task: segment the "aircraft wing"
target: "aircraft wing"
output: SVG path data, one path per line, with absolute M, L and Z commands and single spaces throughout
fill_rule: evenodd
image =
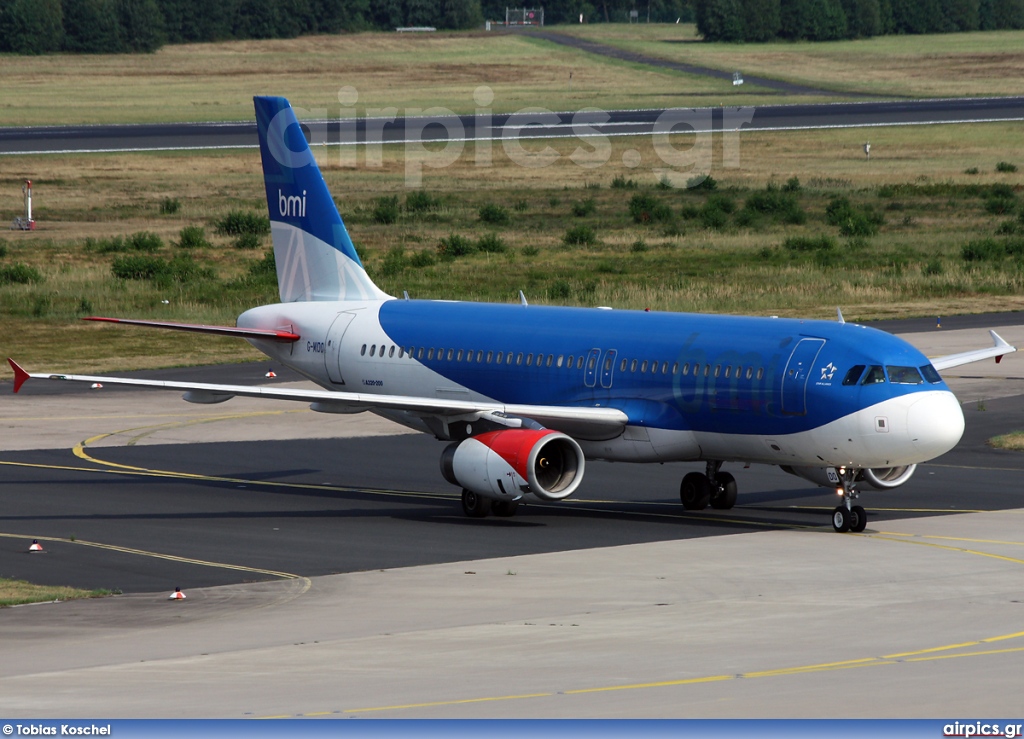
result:
M 629 420 L 624 412 L 615 408 L 505 404 L 494 402 L 463 401 L 435 398 L 344 392 L 319 389 L 311 390 L 239 385 L 148 380 L 143 379 L 46 373 L 29 373 L 12 359 L 7 359 L 15 373 L 14 392 L 18 392 L 27 379 L 43 379 L 106 385 L 115 385 L 184 391 L 184 399 L 190 402 L 208 404 L 223 402 L 235 396 L 294 401 L 311 403 L 317 411 L 353 412 L 363 410 L 385 410 L 406 411 L 427 416 L 457 416 L 478 413 L 502 413 L 509 416 L 530 418 L 545 426 L 578 428 L 588 434 L 618 434 Z
M 994 342 L 994 346 L 987 348 L 938 357 L 932 360 L 932 364 L 936 370 L 940 371 L 979 361 L 990 358 L 995 358 L 997 364 L 1005 354 L 1012 353 L 1018 350 L 991 329 L 989 332 Z

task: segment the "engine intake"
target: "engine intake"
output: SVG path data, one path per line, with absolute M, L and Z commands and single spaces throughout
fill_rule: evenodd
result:
M 576 491 L 583 477 L 585 462 L 582 450 L 575 440 L 563 433 L 546 429 L 506 429 L 482 434 L 449 445 L 442 454 L 440 461 L 441 472 L 447 481 L 493 500 L 515 500 L 530 492 L 545 501 L 562 500 Z
M 902 485 L 908 481 L 914 473 L 917 465 L 913 465 L 885 468 L 863 469 L 858 477 L 877 489 L 891 489 Z

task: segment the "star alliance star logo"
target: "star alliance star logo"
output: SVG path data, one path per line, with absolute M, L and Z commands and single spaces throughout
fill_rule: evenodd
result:
M 821 382 L 826 380 L 831 381 L 837 369 L 831 361 L 829 364 L 821 368 Z

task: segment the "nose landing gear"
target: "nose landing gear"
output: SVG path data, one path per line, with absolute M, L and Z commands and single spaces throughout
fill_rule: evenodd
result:
M 832 517 L 832 524 L 835 531 L 839 533 L 851 532 L 858 533 L 865 531 L 867 523 L 867 514 L 864 508 L 859 505 L 853 505 L 853 501 L 858 498 L 859 494 L 855 487 L 855 478 L 858 471 L 840 468 L 837 472 L 838 480 L 841 485 L 840 493 L 843 498 L 842 503 L 833 510 Z

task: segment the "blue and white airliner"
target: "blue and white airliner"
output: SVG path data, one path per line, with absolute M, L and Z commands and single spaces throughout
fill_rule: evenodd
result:
M 525 495 L 548 501 L 564 500 L 581 486 L 587 458 L 627 462 L 705 462 L 705 471 L 686 474 L 679 485 L 682 505 L 688 510 L 732 508 L 738 498 L 735 477 L 722 469 L 725 463 L 773 465 L 834 490 L 842 498 L 831 519 L 835 531 L 863 531 L 868 517 L 856 502 L 860 483 L 889 489 L 907 482 L 918 464 L 950 451 L 960 439 L 965 425 L 960 405 L 939 374 L 940 370 L 1016 351 L 992 331 L 993 347 L 930 360 L 909 344 L 885 332 L 839 320 L 830 321 L 534 306 L 522 298 L 514 305 L 399 299 L 381 292 L 365 271 L 288 101 L 277 97 L 256 97 L 255 106 L 281 303 L 248 309 L 233 328 L 107 318 L 90 319 L 238 336 L 323 388 L 306 390 L 25 372 L 13 362 L 16 390 L 30 377 L 184 390 L 188 402 L 217 403 L 239 396 L 294 400 L 326 413 L 373 412 L 449 443 L 439 459 L 444 478 L 462 489 L 462 508 L 468 517 L 511 516 Z

